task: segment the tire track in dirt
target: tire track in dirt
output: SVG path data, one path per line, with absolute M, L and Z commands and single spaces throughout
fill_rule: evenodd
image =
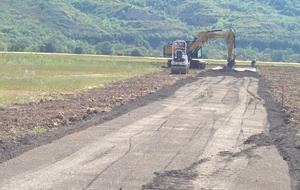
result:
M 230 188 L 230 186 L 221 186 L 213 186 L 212 184 L 207 186 L 206 187 L 202 181 L 200 186 L 192 186 L 190 183 L 200 178 L 213 178 L 209 181 L 220 181 L 213 176 L 222 175 L 222 172 L 225 176 L 230 167 L 233 171 L 240 170 L 233 161 L 243 162 L 242 167 L 247 167 L 248 160 L 257 158 L 252 152 L 256 147 L 247 148 L 243 143 L 250 136 L 249 131 L 243 132 L 243 126 L 248 124 L 243 121 L 249 116 L 249 109 L 255 109 L 250 115 L 255 115 L 259 103 L 261 107 L 261 102 L 257 102 L 253 101 L 253 93 L 251 94 L 249 89 L 253 82 L 256 83 L 252 79 L 246 78 L 239 80 L 237 79 L 228 85 L 228 90 L 220 100 L 225 105 L 229 106 L 229 112 L 221 113 L 214 113 L 212 120 L 213 123 L 216 128 L 213 134 L 211 134 L 203 151 L 200 151 L 199 158 L 201 160 L 207 160 L 194 168 L 187 172 L 186 169 L 180 170 L 171 170 L 155 174 L 156 176 L 153 181 L 144 186 L 143 189 L 163 189 L 165 188 L 192 189 L 196 187 L 201 189 Z M 214 141 L 217 139 L 222 139 L 215 137 L 225 133 L 225 129 L 230 131 L 230 128 L 224 127 L 226 126 L 237 127 L 237 133 L 228 135 L 235 139 L 230 147 L 221 149 L 219 154 L 218 150 L 214 153 L 214 151 L 207 153 L 203 153 L 210 149 L 216 144 L 221 144 Z M 211 169 L 215 167 L 209 163 L 216 163 L 215 171 L 212 170 L 208 175 L 204 175 L 197 168 L 201 168 L 205 167 Z M 175 181 L 179 181 L 183 178 L 186 180 L 184 185 L 174 184 L 171 182 Z M 239 99 L 237 103 L 232 104 L 230 98 Z M 187 174 L 188 173 L 190 174 L 190 178 L 185 175 L 180 178 L 180 172 Z M 266 130 L 264 122 L 261 125 L 260 131 Z M 225 80 L 221 81 L 214 84 L 218 84 L 222 87 Z M 247 158 L 241 157 L 237 160 L 238 155 L 243 155 L 247 155 Z M 241 118 L 240 121 L 235 122 L 236 118 Z M 237 149 L 236 153 L 230 152 Z M 212 97 L 216 102 L 216 97 Z M 238 89 L 236 92 L 232 89 Z M 231 175 L 235 172 L 230 172 L 232 173 L 227 175 Z M 252 133 L 256 133 L 255 129 Z M 209 156 L 215 154 L 217 156 Z M 201 167 L 201 164 L 206 165 Z M 235 93 L 241 94 L 239 96 Z M 204 101 L 203 104 L 208 103 Z
M 98 180 L 98 179 L 101 175 L 102 174 L 107 170 L 112 167 L 117 163 L 123 158 L 127 155 L 128 155 L 132 148 L 132 139 L 136 136 L 144 132 L 145 131 L 141 131 L 129 137 L 129 144 L 128 149 L 124 154 L 124 155 L 117 159 L 105 168 L 93 178 L 90 182 L 91 183 L 88 183 L 86 187 L 82 188 L 85 190 L 92 186 L 95 181 Z M 99 159 L 99 158 L 100 157 L 96 158 Z M 105 152 L 108 153 L 110 152 Z M 94 160 L 96 160 L 95 158 Z

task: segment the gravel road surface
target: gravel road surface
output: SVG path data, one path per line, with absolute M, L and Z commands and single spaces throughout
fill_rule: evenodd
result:
M 277 189 L 291 189 L 291 182 L 288 166 L 273 144 L 268 142 L 270 124 L 264 100 L 258 95 L 259 77 L 236 77 L 228 75 L 198 77 L 182 86 L 172 95 L 158 99 L 144 106 L 132 110 L 112 120 L 64 137 L 51 143 L 34 149 L 5 162 L 0 165 L 0 189 L 116 189 L 120 190 L 147 189 Z M 263 139 L 260 143 L 258 139 Z

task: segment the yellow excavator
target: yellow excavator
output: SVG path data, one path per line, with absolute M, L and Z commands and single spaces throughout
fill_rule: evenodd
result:
M 235 64 L 235 56 L 233 53 L 233 51 L 235 47 L 235 33 L 234 29 L 230 28 L 228 32 L 222 33 L 221 31 L 223 30 L 216 30 L 201 32 L 198 33 L 198 37 L 196 38 L 192 41 L 185 41 L 187 45 L 186 50 L 186 54 L 190 63 L 190 68 L 197 68 L 204 69 L 206 65 L 204 61 L 198 59 L 202 57 L 202 47 L 211 39 L 218 39 L 218 38 L 227 40 L 227 49 L 228 53 L 227 64 L 225 68 L 223 69 L 232 69 L 232 68 Z M 168 60 L 168 67 L 172 68 L 172 64 L 174 57 L 172 54 L 173 51 L 174 53 L 174 49 L 180 49 L 181 47 L 174 46 L 174 44 L 166 44 L 164 47 L 164 51 L 163 53 L 164 57 L 172 57 L 172 59 Z

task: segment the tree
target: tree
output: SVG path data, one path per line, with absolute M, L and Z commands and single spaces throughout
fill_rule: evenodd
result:
M 57 52 L 56 46 L 53 44 L 55 43 L 49 42 L 45 44 L 44 44 L 39 47 L 39 51 L 42 52 L 46 52 L 50 53 Z
M 272 58 L 271 56 L 272 61 L 277 62 L 283 61 L 283 52 L 279 50 L 274 50 L 272 53 Z
M 98 43 L 96 47 L 97 54 L 110 55 L 114 54 L 114 50 L 113 46 L 110 42 L 106 41 L 108 42 Z
M 136 48 L 134 49 L 133 49 L 130 55 L 133 56 L 142 56 L 142 54 L 140 50 Z
M 16 42 L 18 43 L 13 44 L 9 47 L 9 51 L 19 52 L 23 52 L 24 51 L 26 46 L 24 45 L 26 44 L 22 43 Z
M 7 44 L 3 42 L 0 41 L 0 51 L 7 51 Z
M 75 54 L 82 54 L 83 52 L 83 48 L 81 47 L 76 47 L 74 51 Z

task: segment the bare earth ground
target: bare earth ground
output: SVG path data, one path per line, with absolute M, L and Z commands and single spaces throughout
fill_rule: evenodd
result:
M 288 162 L 294 190 L 300 188 L 300 138 L 298 131 L 300 128 L 300 78 L 299 80 L 300 67 L 260 67 L 261 75 L 254 73 L 246 73 L 209 71 L 205 72 L 196 70 L 192 70 L 189 75 L 170 75 L 170 71 L 167 69 L 158 74 L 151 74 L 112 84 L 103 88 L 98 88 L 81 92 L 77 94 L 63 95 L 53 95 L 53 99 L 47 100 L 41 99 L 39 102 L 22 105 L 16 104 L 9 107 L 0 107 L 0 163 L 5 161 L 33 148 L 50 142 L 63 136 L 112 119 L 121 115 L 131 110 L 161 98 L 165 98 L 173 93 L 181 86 L 194 80 L 193 76 L 198 75 L 209 76 L 216 75 L 231 75 L 236 77 L 251 76 L 260 78 L 259 94 L 266 102 L 265 106 L 267 107 L 270 125 L 270 135 L 267 136 L 263 134 L 254 136 L 247 140 L 246 143 L 254 143 L 260 146 L 268 146 L 275 144 L 280 152 L 284 160 Z M 151 188 L 165 187 L 169 184 L 163 184 L 166 177 L 173 174 L 169 173 L 159 174 L 154 178 L 152 183 L 144 186 Z M 38 129 L 47 129 L 46 133 L 37 133 Z

